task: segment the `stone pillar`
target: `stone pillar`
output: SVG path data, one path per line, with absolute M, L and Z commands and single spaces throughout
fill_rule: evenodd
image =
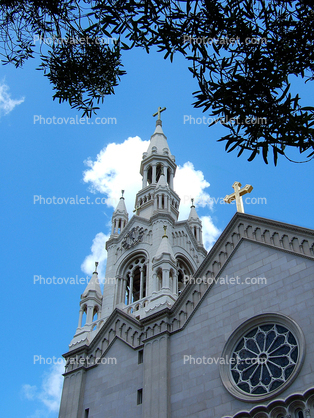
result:
M 130 283 L 128 299 L 128 304 L 131 304 L 132 302 L 133 286 L 133 272 L 130 277 Z
M 74 418 L 83 417 L 83 403 L 85 388 L 85 384 L 86 374 L 85 370 L 81 369 L 81 370 L 68 375 L 64 377 L 62 395 L 59 413 L 59 418 Z
M 147 169 L 146 167 L 143 171 L 142 187 L 143 188 L 145 188 L 147 185 Z
M 160 193 L 158 196 L 158 209 L 160 210 L 162 207 L 162 196 Z
M 153 285 L 152 288 L 152 292 L 157 292 L 158 287 L 157 284 L 157 275 L 155 271 L 152 276 L 153 280 L 152 281 Z
M 140 295 L 139 299 L 142 299 L 143 297 L 143 287 L 144 273 L 143 275 L 144 271 L 143 267 L 141 267 L 140 270 Z
M 121 301 L 121 287 L 122 285 L 121 280 L 120 278 L 116 278 L 117 282 L 116 289 L 116 304 L 119 304 Z
M 126 279 L 123 279 L 122 290 L 122 302 L 125 303 L 126 287 Z
M 170 270 L 168 269 L 163 269 L 162 272 L 163 273 L 162 278 L 162 288 L 165 288 L 169 289 L 169 274 Z
M 198 226 L 196 229 L 197 242 L 199 243 L 200 241 L 200 229 Z
M 81 328 L 82 326 L 82 324 L 83 310 L 84 309 L 80 308 L 79 313 L 79 317 L 78 328 Z
M 94 306 L 92 305 L 88 305 L 87 309 L 87 313 L 86 324 L 91 324 L 93 319 L 93 312 Z
M 156 166 L 155 163 L 152 167 L 152 183 L 156 183 Z
M 144 368 L 143 397 L 143 418 L 170 418 L 171 414 L 170 393 L 170 372 L 169 361 L 170 357 L 169 338 L 168 334 L 164 334 L 144 344 L 144 360 L 143 364 Z

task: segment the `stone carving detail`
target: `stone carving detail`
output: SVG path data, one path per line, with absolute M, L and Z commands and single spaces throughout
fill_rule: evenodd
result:
M 297 417 L 296 412 L 302 410 L 306 418 L 311 416 L 311 412 L 314 413 L 313 402 L 314 392 L 314 388 L 311 388 L 302 394 L 293 394 L 288 397 L 283 401 L 279 402 L 283 405 L 278 406 L 278 400 L 274 400 L 267 405 L 260 405 L 256 406 L 249 411 L 241 411 L 235 414 L 232 418 L 270 418 L 279 417 L 288 418 Z M 230 416 L 226 416 L 223 418 L 231 418 Z
M 309 230 L 308 234 L 301 228 L 294 227 L 289 230 L 289 225 L 283 227 L 281 224 L 272 221 L 264 220 L 265 227 L 262 226 L 260 221 L 258 226 L 255 220 L 250 221 L 249 215 L 243 215 L 243 220 L 241 219 L 226 231 L 227 232 L 223 238 L 221 236 L 222 243 L 213 247 L 211 257 L 206 259 L 207 269 L 204 275 L 217 274 L 217 267 L 222 268 L 226 262 L 239 241 L 244 238 L 254 241 L 263 243 L 295 253 L 311 257 L 314 256 L 314 235 Z M 223 258 L 221 255 L 222 251 L 225 255 Z M 200 269 L 203 268 L 201 264 Z
M 142 227 L 137 226 L 137 227 L 132 228 L 127 234 L 122 241 L 121 245 L 124 249 L 128 249 L 142 241 L 144 233 L 144 228 Z

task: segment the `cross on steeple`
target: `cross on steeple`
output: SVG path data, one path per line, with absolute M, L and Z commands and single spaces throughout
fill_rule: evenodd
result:
M 100 263 L 96 262 L 95 263 L 95 269 L 94 273 L 98 273 L 97 270 L 98 264 Z
M 140 205 L 136 205 L 134 210 L 132 211 L 135 212 L 135 215 L 138 215 L 138 209 L 140 209 Z
M 249 193 L 253 190 L 252 186 L 247 184 L 246 186 L 241 189 L 241 183 L 237 182 L 235 182 L 232 186 L 234 190 L 234 193 L 225 196 L 225 198 L 223 199 L 226 203 L 230 203 L 234 200 L 236 200 L 237 211 L 244 214 L 244 210 L 242 198 L 243 195 Z
M 158 106 L 158 110 L 157 112 L 153 114 L 153 117 L 157 116 L 158 114 L 158 116 L 157 120 L 161 120 L 160 116 L 161 112 L 165 111 L 166 109 L 166 107 L 163 108 L 159 107 Z

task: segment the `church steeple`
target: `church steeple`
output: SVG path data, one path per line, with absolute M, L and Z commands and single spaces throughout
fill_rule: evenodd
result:
M 111 234 L 112 236 L 117 235 L 118 235 L 122 232 L 126 225 L 128 221 L 128 214 L 125 203 L 125 200 L 123 196 L 124 194 L 124 190 L 122 190 L 122 196 L 121 196 L 118 204 L 116 209 L 113 214 L 112 219 L 112 227 Z
M 90 335 L 90 331 L 93 326 L 93 322 L 94 322 L 100 319 L 100 317 L 102 306 L 102 293 L 100 287 L 97 270 L 98 262 L 95 262 L 95 270 L 85 290 L 81 296 L 79 316 L 78 327 L 75 335 L 71 343 L 75 343 L 78 341 L 83 341 L 88 339 Z M 86 316 L 85 324 L 83 324 L 83 319 L 84 313 Z
M 155 131 L 151 137 L 148 149 L 143 154 L 140 170 L 142 177 L 142 188 L 137 194 L 135 204 L 137 211 L 137 215 L 148 219 L 154 214 L 160 212 L 168 212 L 176 222 L 177 218 L 178 220 L 180 199 L 173 189 L 173 181 L 176 170 L 175 157 L 171 154 L 167 139 L 162 128 L 162 122 L 160 118 L 160 113 L 167 108 L 159 108 L 157 113 L 152 116 L 158 115 Z
M 188 220 L 188 223 L 196 240 L 199 245 L 203 245 L 202 240 L 202 223 L 196 211 L 194 203 L 194 199 L 191 199 L 191 203 L 192 203 L 190 212 Z

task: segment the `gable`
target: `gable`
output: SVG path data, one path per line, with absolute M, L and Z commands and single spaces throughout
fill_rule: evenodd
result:
M 255 406 L 234 398 L 225 388 L 220 377 L 220 361 L 223 357 L 223 350 L 232 333 L 246 321 L 261 314 L 277 313 L 295 321 L 301 329 L 305 337 L 307 351 L 303 364 L 296 378 L 281 394 L 284 399 L 294 393 L 304 391 L 304 382 L 309 382 L 314 356 L 314 333 L 311 317 L 314 312 L 314 260 L 253 241 L 242 239 L 217 276 L 218 280 L 211 285 L 197 304 L 180 332 L 174 333 L 171 338 L 171 356 L 173 360 L 171 372 L 172 417 L 184 416 L 185 404 L 189 406 L 190 415 L 195 416 L 202 411 L 208 411 L 208 417 L 230 417 L 241 411 L 246 411 Z M 266 282 L 245 283 L 245 278 L 267 278 Z M 267 405 L 269 401 L 258 402 L 258 405 Z M 239 276 L 239 282 L 229 279 Z

